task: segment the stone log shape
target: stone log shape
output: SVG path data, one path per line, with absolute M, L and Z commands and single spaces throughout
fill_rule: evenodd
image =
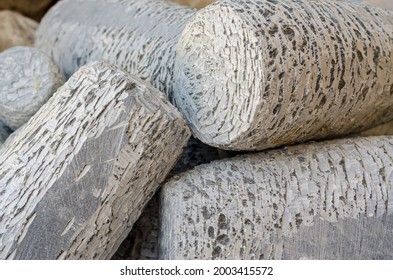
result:
M 195 137 L 212 146 L 233 150 L 260 150 L 315 139 L 338 136 L 360 131 L 392 119 L 393 67 L 392 51 L 393 25 L 383 20 L 392 17 L 392 12 L 361 4 L 325 1 L 226 0 L 218 1 L 195 13 L 191 19 L 192 10 L 163 2 L 75 0 L 59 2 L 47 15 L 38 30 L 37 46 L 52 56 L 67 73 L 71 73 L 91 59 L 101 57 L 112 62 L 151 82 L 166 93 L 183 114 L 191 128 Z M 78 27 L 83 27 L 77 35 L 74 30 Z
M 90 61 L 101 60 L 109 62 L 149 82 L 156 88 L 165 93 L 172 92 L 173 78 L 173 67 L 175 56 L 175 48 L 182 29 L 189 18 L 193 15 L 194 9 L 166 1 L 148 0 L 144 1 L 132 0 L 125 1 L 119 0 L 62 0 L 53 7 L 44 17 L 37 31 L 36 42 L 36 47 L 51 56 L 67 77 L 73 74 L 77 69 Z
M 181 109 L 196 137 L 206 143 L 228 149 L 258 150 L 315 139 L 338 136 L 361 130 L 392 118 L 393 70 L 392 46 L 393 40 L 392 26 L 383 20 L 393 13 L 376 8 L 343 2 L 308 1 L 228 0 L 215 3 L 198 12 L 187 24 L 179 40 L 176 58 L 174 96 L 175 104 Z
M 0 52 L 14 46 L 33 46 L 34 42 L 35 32 L 38 26 L 37 22 L 28 18 L 27 18 L 16 12 L 8 11 L 0 11 Z
M 190 132 L 180 114 L 162 95 L 150 86 L 124 72 L 104 63 L 93 63 L 81 69 L 70 78 L 23 128 L 18 130 L 0 152 L 0 259 L 109 259 L 127 235 L 145 205 L 177 161 L 190 136 Z
M 393 253 L 393 161 L 393 137 L 368 137 L 299 145 L 287 148 L 243 156 L 199 166 L 168 181 L 161 190 L 160 247 L 160 259 L 393 259 Z
M 59 87 L 64 84 L 64 78 L 57 67 L 50 58 L 35 48 L 27 47 L 14 47 L 0 53 L 0 120 L 13 130 L 15 130 L 27 122 L 48 100 Z
M 0 149 L 1 147 L 10 134 L 11 133 L 10 129 L 6 126 L 0 121 Z

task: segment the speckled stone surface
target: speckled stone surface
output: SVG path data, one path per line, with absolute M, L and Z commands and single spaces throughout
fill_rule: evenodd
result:
M 45 15 L 38 29 L 36 39 L 36 47 L 49 55 L 67 76 L 71 75 L 80 67 L 90 61 L 101 60 L 109 62 L 151 83 L 154 87 L 167 94 L 172 93 L 173 79 L 173 67 L 177 40 L 184 25 L 194 13 L 194 9 L 166 1 L 148 0 L 144 1 L 134 0 L 62 0 L 57 4 Z
M 160 194 L 158 191 L 149 202 L 143 211 L 140 217 L 133 227 L 129 235 L 124 241 L 112 259 L 119 260 L 123 259 L 134 260 L 157 260 L 159 256 L 158 252 L 159 220 L 160 201 L 159 200 Z M 175 166 L 171 171 L 169 177 L 190 169 L 196 166 L 216 160 L 234 156 L 233 153 L 226 152 L 206 145 L 195 139 L 190 139 L 181 157 Z
M 28 47 L 14 47 L 0 53 L 0 120 L 4 122 L 7 126 L 14 130 L 26 123 L 48 100 L 52 95 L 64 82 L 64 78 L 60 73 L 58 67 L 53 63 L 51 59 L 41 52 L 34 48 Z
M 179 40 L 175 66 L 174 102 L 182 111 L 196 137 L 208 144 L 226 149 L 249 150 L 260 150 L 318 138 L 333 137 L 361 130 L 392 118 L 393 67 L 392 52 L 392 24 L 383 20 L 393 16 L 393 12 L 346 2 L 266 0 L 256 1 L 227 0 L 218 1 L 199 11 L 187 24 Z
M 14 133 L 0 151 L 0 255 L 0 259 L 107 259 L 111 257 L 125 238 L 144 207 L 171 170 L 180 156 L 190 136 L 190 132 L 179 112 L 156 89 L 127 73 L 105 63 L 92 63 L 82 68 L 69 79 L 25 126 Z
M 218 1 L 197 12 L 184 6 L 174 5 L 161 1 L 104 1 L 90 0 L 81 2 L 64 0 L 47 14 L 39 28 L 36 45 L 52 56 L 66 73 L 71 73 L 89 60 L 98 58 L 109 61 L 151 82 L 155 86 L 166 93 L 170 100 L 181 110 L 196 138 L 209 145 L 229 150 L 261 150 L 316 139 L 331 138 L 366 129 L 393 118 L 392 106 L 393 76 L 392 44 L 393 30 L 391 22 L 384 20 L 392 17 L 392 12 L 356 3 L 323 1 L 227 0 Z M 77 36 L 72 30 L 81 28 Z M 97 13 L 97 9 L 106 10 L 101 14 Z
M 189 171 L 174 177 L 162 187 L 161 198 L 160 259 L 167 259 L 393 259 L 393 137 L 371 137 L 339 140 L 293 146 L 288 148 L 247 155 L 199 166 Z

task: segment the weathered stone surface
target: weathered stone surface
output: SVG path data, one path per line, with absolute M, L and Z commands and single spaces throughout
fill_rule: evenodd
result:
M 13 136 L 0 151 L 0 259 L 103 259 L 110 258 L 124 239 L 144 207 L 179 158 L 190 134 L 179 112 L 165 100 L 164 96 L 148 85 L 118 69 L 103 63 L 94 63 L 81 69 L 63 86 L 54 95 L 28 123 Z
M 393 137 L 371 137 L 365 138 L 348 139 L 302 145 L 256 154 L 252 154 L 199 166 L 168 181 L 162 188 L 161 203 L 160 258 L 165 259 L 363 259 L 393 259 L 393 194 Z
M 37 32 L 36 46 L 52 57 L 66 75 L 70 76 L 81 66 L 93 60 L 101 60 L 109 62 L 149 82 L 158 89 L 166 93 L 172 92 L 173 78 L 173 68 L 176 44 L 182 28 L 186 22 L 193 14 L 194 9 L 185 7 L 165 1 L 149 0 L 145 1 L 131 0 L 127 1 L 115 0 L 63 0 L 54 6 L 43 19 Z
M 11 130 L 7 127 L 0 121 L 0 148 L 1 148 L 3 144 L 10 134 L 11 132 Z
M 0 5 L 0 10 L 12 10 L 17 11 L 29 17 L 33 18 L 37 20 L 41 19 L 41 18 L 48 9 L 52 5 L 58 1 L 56 0 L 1 0 Z
M 134 225 L 130 233 L 119 248 L 113 258 L 117 260 L 125 259 L 134 260 L 158 260 L 158 243 L 159 221 L 159 213 L 160 205 L 159 201 L 160 193 L 158 191 L 146 206 L 137 222 Z M 170 176 L 183 172 L 201 164 L 210 162 L 219 159 L 227 158 L 233 156 L 232 153 L 220 150 L 206 145 L 195 139 L 190 139 L 181 157 L 174 168 L 171 170 Z
M 49 57 L 36 49 L 29 47 L 14 47 L 0 53 L 0 120 L 13 130 L 15 130 L 29 120 L 47 101 L 52 95 L 64 82 L 64 77 L 60 73 L 58 68 Z
M 187 119 L 195 137 L 212 146 L 234 150 L 258 150 L 315 139 L 338 136 L 363 130 L 393 118 L 391 94 L 393 90 L 392 25 L 382 19 L 393 17 L 391 12 L 348 2 L 300 1 L 248 1 L 234 0 L 218 1 L 199 11 L 190 19 L 193 10 L 163 2 L 115 1 L 62 1 L 48 13 L 38 31 L 37 46 L 53 56 L 68 74 L 91 59 L 101 58 L 112 62 L 145 79 L 152 81 L 153 85 L 166 92 Z M 83 27 L 81 32 L 77 34 L 73 31 L 78 27 Z
M 373 5 L 377 7 L 390 9 L 393 10 L 393 1 L 389 0 L 338 0 L 338 1 L 346 1 L 356 3 L 364 3 Z M 214 0 L 170 0 L 170 1 L 189 6 L 197 8 L 202 8 L 216 1 Z M 338 2 L 336 0 L 330 0 L 328 1 L 334 1 Z
M 0 52 L 14 46 L 32 46 L 34 43 L 35 32 L 38 26 L 38 23 L 15 12 L 7 11 L 0 11 Z
M 305 1 L 248 1 L 235 0 L 231 1 L 218 1 L 199 11 L 187 24 L 179 40 L 176 57 L 174 97 L 175 103 L 182 110 L 196 137 L 208 144 L 230 149 L 259 150 L 319 138 L 339 136 L 366 128 L 393 117 L 391 95 L 393 91 L 392 26 L 381 19 L 393 14 L 379 9 L 343 2 Z

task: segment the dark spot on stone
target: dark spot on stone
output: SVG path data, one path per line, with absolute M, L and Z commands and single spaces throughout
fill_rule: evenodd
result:
M 323 106 L 326 102 L 326 96 L 323 96 L 320 102 L 320 106 Z
M 230 243 L 230 239 L 229 238 L 226 234 L 221 234 L 223 235 L 218 236 L 216 240 L 219 244 L 226 245 L 228 245 Z
M 292 41 L 295 35 L 295 34 L 294 30 L 287 25 L 285 25 L 282 27 L 282 31 L 288 38 L 288 39 Z
M 339 82 L 338 89 L 340 90 L 344 88 L 346 84 L 344 80 L 340 80 Z
M 208 230 L 208 234 L 209 238 L 212 238 L 213 240 L 214 236 L 214 229 L 211 225 Z
M 275 115 L 279 112 L 281 108 L 281 104 L 277 104 L 273 110 L 273 114 Z
M 222 229 L 226 228 L 227 224 L 227 220 L 225 215 L 224 214 L 220 214 L 219 216 L 218 223 L 219 228 Z
M 218 246 L 214 248 L 212 254 L 213 259 L 215 259 L 219 257 L 222 251 L 221 247 L 219 246 Z

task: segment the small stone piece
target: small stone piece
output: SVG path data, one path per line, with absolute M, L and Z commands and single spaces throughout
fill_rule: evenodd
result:
M 52 5 L 58 1 L 59 0 L 1 0 L 0 3 L 0 10 L 12 10 L 17 11 L 29 17 L 33 18 L 37 20 L 40 20 L 45 13 L 50 7 Z
M 0 121 L 0 148 L 11 133 L 11 130 L 7 127 Z
M 393 141 L 393 137 L 371 137 L 339 140 L 302 145 L 256 154 L 247 155 L 199 166 L 192 170 L 174 177 L 164 185 L 161 192 L 160 228 L 160 259 L 393 259 Z
M 34 42 L 35 32 L 38 26 L 38 23 L 30 19 L 25 17 L 18 13 L 9 11 L 0 11 L 0 52 L 14 46 L 33 46 Z
M 14 130 L 21 126 L 29 120 L 47 101 L 52 95 L 64 82 L 64 78 L 61 74 L 57 66 L 44 54 L 36 49 L 29 47 L 14 47 L 0 53 L 0 119 L 9 127 Z
M 157 90 L 124 72 L 104 63 L 93 63 L 81 69 L 70 78 L 23 128 L 19 129 L 0 151 L 0 259 L 107 259 L 111 257 L 125 238 L 146 204 L 166 177 L 180 156 L 190 136 L 190 132 L 180 114 Z

